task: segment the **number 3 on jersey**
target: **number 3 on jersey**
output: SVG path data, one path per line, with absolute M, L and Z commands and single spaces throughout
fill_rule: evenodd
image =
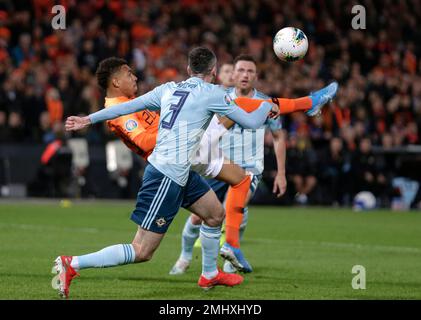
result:
M 177 117 L 187 98 L 190 92 L 186 91 L 182 91 L 178 90 L 173 93 L 173 96 L 181 97 L 178 103 L 176 104 L 171 104 L 170 109 L 173 112 L 169 121 L 169 122 L 162 120 L 162 128 L 168 129 L 172 128 Z

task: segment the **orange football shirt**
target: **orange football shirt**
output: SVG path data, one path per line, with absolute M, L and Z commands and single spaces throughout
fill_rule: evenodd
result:
M 112 120 L 108 120 L 107 124 L 110 130 L 120 138 L 125 144 L 128 147 L 134 152 L 146 160 L 147 158 L 152 152 L 155 146 L 158 133 L 159 119 L 159 114 L 148 110 L 145 110 L 135 113 L 122 116 Z M 122 96 L 121 97 L 111 98 L 105 98 L 105 107 L 111 106 L 128 101 L 129 98 Z

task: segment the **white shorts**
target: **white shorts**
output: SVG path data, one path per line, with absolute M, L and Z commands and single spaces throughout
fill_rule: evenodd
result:
M 224 125 L 220 124 L 218 119 L 215 114 L 210 123 L 201 140 L 200 145 L 192 162 L 192 169 L 201 175 L 205 177 L 214 178 L 219 174 L 222 169 L 225 159 L 222 149 L 219 146 L 219 140 L 227 131 Z

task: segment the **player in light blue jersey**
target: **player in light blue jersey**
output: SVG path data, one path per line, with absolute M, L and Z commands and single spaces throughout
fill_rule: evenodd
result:
M 222 121 L 229 130 L 222 137 L 220 142 L 224 155 L 231 161 L 253 174 L 252 182 L 250 186 L 247 202 L 251 199 L 261 178 L 264 167 L 264 136 L 266 128 L 270 130 L 274 139 L 274 150 L 276 155 L 278 171 L 274 180 L 273 193 L 280 197 L 286 192 L 285 161 L 286 150 L 285 139 L 281 119 L 277 119 L 267 119 L 263 126 L 257 129 L 247 130 L 228 119 Z M 224 265 L 224 272 L 233 272 L 237 270 L 243 272 L 253 272 L 250 264 L 245 258 L 240 248 L 240 240 L 243 235 L 248 219 L 248 206 L 230 212 L 227 204 L 226 225 L 227 242 L 223 244 L 220 252 L 222 257 L 227 260 Z M 241 97 L 246 97 L 258 99 L 268 99 L 266 95 L 256 90 L 254 86 L 257 76 L 256 63 L 253 57 L 248 55 L 240 55 L 234 61 L 234 69 L 232 77 L 235 85 L 227 90 L 232 100 Z M 194 231 L 202 220 L 193 214 L 183 228 L 183 244 L 181 253 L 172 270 L 172 274 L 181 274 L 185 272 L 189 265 L 185 258 L 191 250 L 198 235 Z M 321 104 L 315 104 L 307 114 L 313 116 L 319 113 L 322 106 L 336 95 L 338 84 L 334 82 L 316 94 L 326 97 Z M 213 179 L 208 182 L 220 201 L 224 202 L 229 186 L 224 182 Z M 316 101 L 314 93 L 309 98 Z
M 262 176 L 264 159 L 264 136 L 266 127 L 270 130 L 274 138 L 274 148 L 277 159 L 278 173 L 274 182 L 273 192 L 279 197 L 286 191 L 285 164 L 285 139 L 281 119 L 267 119 L 261 127 L 254 129 L 248 130 L 226 118 L 221 121 L 228 130 L 220 140 L 220 145 L 226 158 L 252 174 L 252 178 L 247 203 L 253 195 Z M 237 238 L 225 243 L 221 249 L 221 255 L 232 263 L 226 261 L 224 265 L 224 271 L 231 272 L 238 270 L 244 272 L 251 272 L 252 268 L 239 248 L 239 239 L 244 232 L 248 216 L 248 209 L 246 205 L 242 211 L 229 213 L 235 218 L 226 221 L 226 229 L 232 234 L 237 234 Z M 258 99 L 269 99 L 266 95 L 253 88 L 257 77 L 256 62 L 252 56 L 246 55 L 240 55 L 234 61 L 232 78 L 234 87 L 226 88 L 231 100 L 241 96 Z M 183 245 L 181 254 L 173 268 L 180 266 L 175 274 L 183 274 L 189 265 L 181 258 L 188 255 L 182 251 L 186 250 L 190 251 L 195 240 L 191 236 L 195 227 L 201 223 L 201 219 L 192 215 L 190 221 L 183 230 Z M 208 182 L 220 200 L 223 204 L 229 186 L 225 183 L 211 178 Z M 239 228 L 232 231 L 227 228 Z M 184 237 L 189 237 L 188 241 L 184 241 Z
M 265 130 L 268 129 L 272 133 L 277 164 L 277 174 L 274 180 L 273 192 L 279 198 L 285 193 L 287 185 L 285 171 L 286 145 L 285 140 L 285 135 L 282 129 L 282 120 L 280 117 L 276 119 L 267 119 L 264 125 L 257 129 L 247 130 L 233 123 L 228 133 L 223 136 L 220 143 L 225 155 L 232 161 L 253 174 L 253 178 L 250 188 L 247 202 L 252 198 L 261 179 L 264 166 L 264 140 Z M 231 98 L 234 99 L 240 96 L 261 99 L 266 99 L 270 97 L 256 90 L 254 86 L 257 79 L 257 72 L 256 63 L 253 57 L 248 55 L 241 55 L 235 58 L 233 75 L 234 87 L 229 88 L 228 92 Z M 243 210 L 243 217 L 240 225 L 233 228 L 239 227 L 239 236 L 237 246 L 233 246 L 226 241 L 221 248 L 220 253 L 226 260 L 224 264 L 224 271 L 229 272 L 233 272 L 237 270 L 245 272 L 252 272 L 252 268 L 249 262 L 245 258 L 240 249 L 240 239 L 242 239 L 248 220 L 248 208 L 246 204 Z M 216 193 L 222 203 L 228 189 L 226 185 L 213 179 L 209 184 Z
M 137 232 L 131 244 L 121 244 L 107 247 L 97 252 L 81 256 L 58 256 L 53 269 L 58 273 L 57 289 L 62 296 L 68 297 L 70 283 L 80 269 L 116 266 L 131 263 L 144 262 L 150 260 L 180 207 L 184 207 L 198 214 L 203 220 L 200 232 L 203 256 L 202 271 L 198 284 L 206 290 L 216 285 L 235 286 L 243 281 L 242 276 L 225 273 L 217 269 L 217 260 L 224 210 L 216 195 L 202 177 L 190 170 L 192 158 L 196 152 L 203 134 L 215 113 L 228 117 L 246 128 L 259 128 L 266 120 L 269 113 L 278 113 L 278 106 L 264 101 L 257 110 L 251 113 L 247 113 L 235 105 L 225 91 L 212 83 L 216 73 L 216 58 L 211 50 L 199 47 L 192 50 L 189 54 L 188 72 L 191 77 L 185 81 L 179 83 L 171 82 L 164 84 L 145 94 L 130 101 L 107 108 L 85 117 L 69 117 L 66 121 L 66 130 L 79 130 L 93 123 L 111 119 L 145 109 L 160 110 L 161 114 L 156 148 L 149 158 L 135 208 L 130 219 L 139 225 Z

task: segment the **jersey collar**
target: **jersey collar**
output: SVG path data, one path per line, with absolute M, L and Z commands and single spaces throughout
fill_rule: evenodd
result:
M 194 81 L 203 83 L 204 81 L 204 80 L 198 77 L 192 76 L 194 77 L 190 77 L 190 78 L 186 80 L 189 81 Z
M 105 97 L 105 107 L 113 106 L 113 105 L 128 101 L 131 100 L 125 96 L 118 96 L 120 97 L 109 98 Z

